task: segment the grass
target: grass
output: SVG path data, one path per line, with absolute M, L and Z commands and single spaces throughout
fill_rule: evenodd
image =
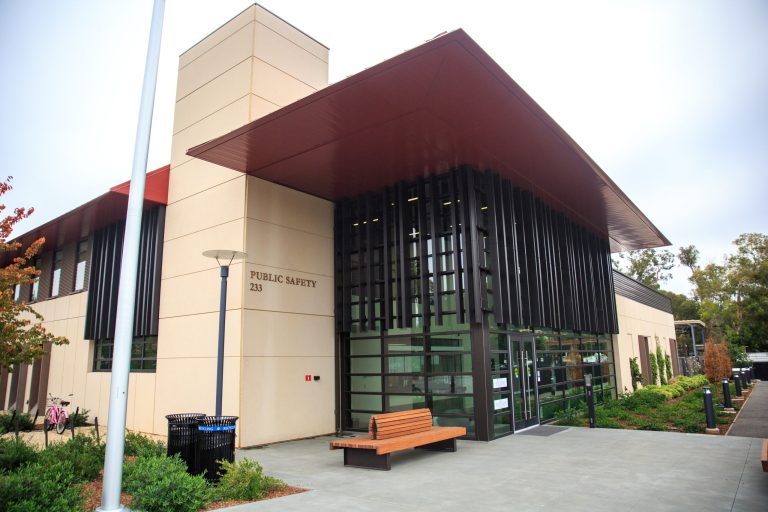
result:
M 655 390 L 626 395 L 596 406 L 595 411 L 596 427 L 601 428 L 630 429 L 695 433 L 704 433 L 706 426 L 703 397 L 704 391 L 702 387 L 685 390 L 682 395 L 671 398 L 664 396 L 668 387 L 662 387 Z M 729 425 L 733 421 L 734 415 L 724 412 L 722 405 L 722 386 L 711 385 L 716 415 L 716 423 L 723 434 Z M 589 426 L 585 408 L 579 408 L 557 416 L 559 425 Z M 731 396 L 735 398 L 735 389 L 731 384 Z

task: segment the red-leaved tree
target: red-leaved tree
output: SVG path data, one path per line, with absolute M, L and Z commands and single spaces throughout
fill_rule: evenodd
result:
M 34 282 L 41 272 L 31 264 L 32 259 L 41 249 L 46 240 L 39 238 L 24 249 L 19 241 L 9 242 L 14 226 L 22 220 L 27 218 L 34 212 L 34 208 L 15 208 L 12 213 L 3 215 L 7 207 L 2 202 L 2 196 L 12 189 L 11 184 L 12 177 L 8 177 L 5 181 L 0 182 L 0 260 L 7 260 L 10 256 L 10 263 L 0 268 L 0 366 L 13 370 L 15 364 L 31 362 L 44 356 L 46 344 L 68 344 L 66 338 L 55 336 L 47 331 L 42 325 L 43 317 L 39 314 L 22 299 L 17 301 L 15 297 L 16 287 Z

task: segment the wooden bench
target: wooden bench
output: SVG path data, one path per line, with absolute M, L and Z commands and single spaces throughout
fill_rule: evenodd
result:
M 335 440 L 330 443 L 330 449 L 344 449 L 344 465 L 369 469 L 390 470 L 390 453 L 413 448 L 428 450 L 456 452 L 456 438 L 466 435 L 466 427 L 432 427 L 432 414 L 428 408 L 407 411 L 372 415 L 369 421 L 369 435 L 350 439 Z
M 768 472 L 768 439 L 763 440 L 761 455 L 761 460 L 762 468 L 764 472 Z

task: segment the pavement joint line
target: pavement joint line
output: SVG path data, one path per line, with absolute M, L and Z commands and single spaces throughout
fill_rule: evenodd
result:
M 732 512 L 735 506 L 736 501 L 738 497 L 739 491 L 741 488 L 744 475 L 747 465 L 751 451 L 753 441 L 754 443 L 754 438 L 750 438 L 750 442 L 746 452 L 744 463 L 741 474 L 740 475 L 739 482 L 736 489 L 730 511 Z

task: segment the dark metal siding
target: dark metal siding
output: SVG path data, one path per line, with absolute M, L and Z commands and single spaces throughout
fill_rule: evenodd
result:
M 85 339 L 114 339 L 120 266 L 125 222 L 121 221 L 101 229 L 93 234 L 89 274 L 88 304 L 85 323 Z M 134 318 L 134 336 L 156 336 L 158 330 L 160 279 L 165 211 L 165 207 L 159 206 L 149 210 L 144 211 L 141 229 L 139 260 Z
M 671 299 L 655 290 L 650 288 L 618 271 L 613 270 L 614 289 L 616 294 L 665 312 L 672 314 L 672 306 Z
M 537 197 L 491 172 L 479 173 L 463 167 L 445 174 L 397 184 L 385 190 L 337 202 L 335 211 L 336 305 L 337 332 L 350 332 L 353 322 L 351 311 L 358 310 L 359 331 L 414 327 L 414 315 L 420 316 L 423 324 L 443 324 L 443 296 L 451 291 L 443 289 L 443 278 L 457 272 L 453 281 L 457 323 L 482 323 L 484 313 L 492 313 L 497 324 L 596 333 L 618 333 L 608 240 L 597 236 L 551 208 Z

